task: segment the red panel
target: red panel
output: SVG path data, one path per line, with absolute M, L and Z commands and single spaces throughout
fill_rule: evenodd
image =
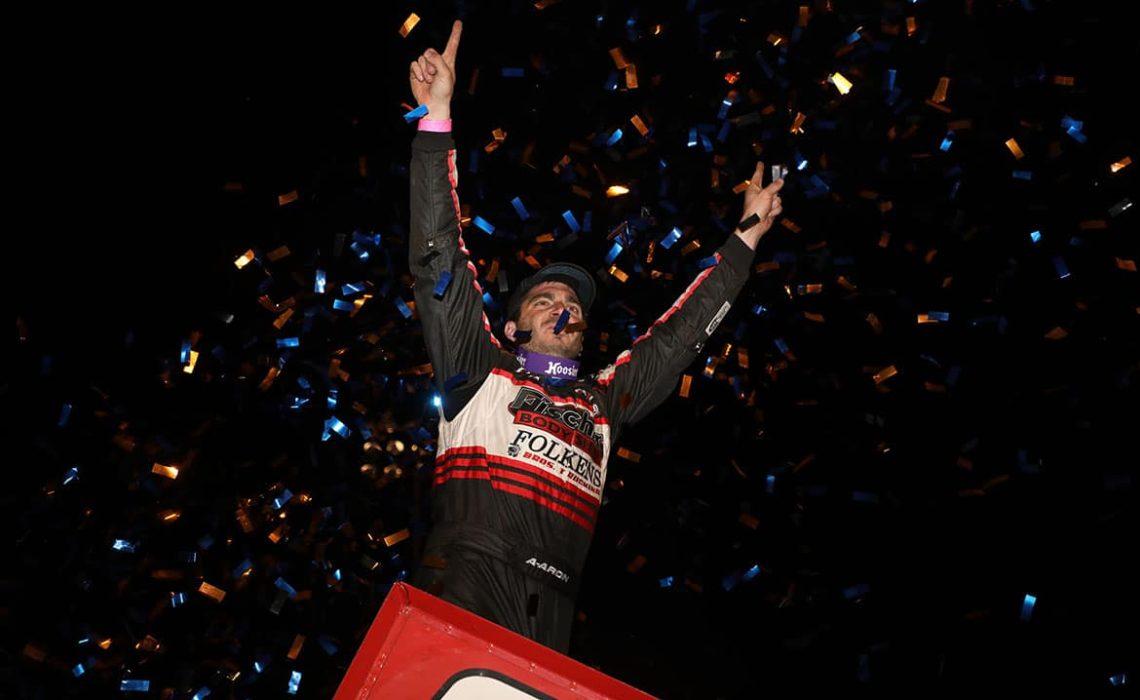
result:
M 652 700 L 651 696 L 524 637 L 404 583 L 396 583 L 385 599 L 338 689 L 334 700 L 358 700 L 386 698 L 445 698 L 475 697 L 473 693 L 486 692 L 490 685 L 503 689 L 502 697 L 637 700 Z

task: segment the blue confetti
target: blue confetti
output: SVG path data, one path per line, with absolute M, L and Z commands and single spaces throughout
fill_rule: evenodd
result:
M 573 232 L 576 233 L 582 231 L 580 226 L 571 210 L 566 210 L 562 215 L 562 217 Z
M 69 403 L 63 403 L 57 425 L 59 427 L 65 427 L 69 421 L 72 409 L 72 405 Z
M 524 221 L 529 218 L 529 213 L 521 199 L 521 198 L 517 196 L 510 201 L 520 219 Z
M 717 264 L 717 258 L 715 254 L 709 256 L 702 259 L 697 262 L 697 267 L 702 270 L 713 266 Z
M 570 310 L 564 308 L 561 313 L 554 327 L 554 333 L 559 334 L 561 333 L 569 321 L 570 317 Z
M 425 105 L 420 105 L 410 111 L 406 112 L 403 116 L 406 123 L 410 123 L 424 117 L 428 112 L 428 107 Z
M 210 534 L 206 534 L 201 537 L 197 542 L 199 548 L 205 550 L 210 548 L 214 542 L 214 537 Z
M 608 91 L 616 91 L 621 83 L 622 73 L 615 70 L 610 73 L 604 84 L 604 89 Z
M 284 507 L 293 496 L 293 494 L 290 490 L 286 488 L 281 495 L 274 499 L 273 504 L 275 509 L 279 510 Z
M 367 261 L 370 257 L 370 253 L 365 246 L 358 242 L 355 241 L 350 244 L 350 248 L 356 255 L 360 261 Z
M 172 608 L 175 608 L 186 603 L 186 598 L 185 593 L 178 592 L 180 593 L 173 593 L 171 596 L 170 603 Z
M 718 143 L 725 143 L 732 128 L 732 122 L 728 121 L 723 121 L 718 133 L 717 138 Z
M 658 583 L 663 588 L 668 588 L 673 586 L 674 580 L 674 576 L 667 576 L 660 579 Z
M 442 402 L 441 397 L 437 394 L 433 394 L 431 398 L 431 402 L 432 406 L 438 409 L 442 407 Z
M 1121 673 L 1123 674 L 1116 674 L 1109 677 L 1109 681 L 1112 686 L 1118 686 L 1125 685 L 1127 681 L 1127 674 Z
M 727 591 L 731 590 L 739 583 L 740 577 L 740 573 L 735 572 L 726 576 L 722 580 L 722 587 Z
M 367 285 L 363 282 L 357 282 L 351 283 L 347 282 L 342 284 L 340 292 L 342 296 L 350 296 L 364 291 L 367 289 Z
M 120 686 L 120 692 L 149 692 L 150 680 L 134 679 L 122 679 Z
M 664 249 L 670 249 L 683 235 L 680 229 L 675 227 L 661 239 L 660 244 Z
M 1029 594 L 1025 594 L 1022 605 L 1020 616 L 1020 621 L 1027 622 L 1030 618 L 1036 602 L 1036 596 Z
M 315 272 L 314 288 L 314 292 L 320 294 L 324 294 L 327 281 L 327 276 L 325 271 L 321 269 L 317 269 Z
M 757 563 L 743 573 L 742 580 L 746 582 L 751 580 L 760 573 L 760 567 Z
M 394 303 L 396 307 L 405 319 L 410 319 L 412 316 L 412 311 L 401 297 L 395 297 Z
M 437 299 L 443 299 L 452 281 L 452 274 L 450 270 L 444 270 L 441 274 L 439 279 L 433 289 L 433 296 Z
M 952 131 L 948 131 L 941 144 L 940 149 L 941 151 L 946 152 L 950 149 L 953 143 L 954 132 Z
M 615 259 L 619 256 L 623 249 L 622 243 L 615 242 L 605 257 L 604 260 L 606 265 L 612 264 Z
M 944 322 L 948 322 L 950 318 L 950 312 L 933 311 L 926 314 L 928 318 L 934 321 Z
M 336 643 L 326 635 L 322 635 L 318 638 L 318 642 L 327 655 L 332 656 L 336 654 L 338 650 L 338 647 Z
M 297 595 L 297 591 L 282 577 L 278 577 L 274 583 L 276 587 L 286 593 L 291 599 L 295 599 Z
M 687 146 L 691 148 L 696 146 L 698 142 L 697 129 L 693 126 L 689 131 Z
M 297 671 L 293 671 L 291 674 L 288 685 L 288 693 L 295 695 L 298 691 L 302 676 L 301 672 Z
M 472 222 L 475 226 L 482 230 L 489 235 L 493 234 L 496 227 L 481 216 L 476 215 L 473 219 Z
M 77 678 L 81 676 L 85 673 L 85 669 L 82 663 L 78 663 L 74 668 L 73 666 L 72 672 L 73 676 Z
M 1013 178 L 1027 181 L 1032 181 L 1032 171 L 1026 170 L 1015 170 L 1011 173 Z
M 612 134 L 608 138 L 606 143 L 607 147 L 612 146 L 621 140 L 623 133 L 621 128 L 616 128 Z
M 734 103 L 732 99 L 727 97 L 722 100 L 721 107 L 718 113 L 717 119 L 723 120 L 727 118 L 727 114 Z
M 341 299 L 334 299 L 332 306 L 334 310 L 345 311 L 352 311 L 355 307 L 353 302 Z
M 776 476 L 771 474 L 766 475 L 766 491 L 770 494 L 774 493 L 774 490 L 776 482 Z
M 1063 258 L 1059 256 L 1053 258 L 1054 267 L 1060 279 L 1065 279 L 1071 275 Z
M 191 700 L 203 700 L 211 694 L 210 688 L 203 686 L 192 696 Z
M 252 562 L 247 558 L 233 570 L 233 578 L 240 578 L 247 573 L 252 570 Z
M 74 467 L 69 468 L 64 477 L 62 483 L 66 485 L 78 479 L 78 474 L 79 470 L 77 466 L 72 466 Z
M 1036 244 L 1040 242 L 1042 238 L 1042 233 L 1038 230 L 1030 232 L 1029 236 L 1030 236 L 1032 243 Z
M 300 342 L 299 337 L 293 336 L 295 337 L 278 338 L 275 345 L 279 348 L 288 347 L 299 347 Z
M 115 539 L 112 546 L 114 550 L 135 553 L 137 544 L 127 540 L 121 539 Z
M 521 78 L 525 76 L 524 68 L 518 67 L 503 67 L 501 71 L 502 77 L 513 78 Z
M 327 440 L 330 436 L 330 431 L 339 435 L 343 438 L 347 438 L 351 431 L 344 423 L 334 416 L 326 420 L 324 424 L 325 431 L 322 437 L 322 441 Z
M 778 337 L 773 341 L 779 351 L 783 354 L 787 354 L 788 350 L 788 346 L 782 337 Z

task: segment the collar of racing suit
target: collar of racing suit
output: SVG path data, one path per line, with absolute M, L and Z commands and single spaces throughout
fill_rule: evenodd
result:
M 520 347 L 516 352 L 520 365 L 524 366 L 528 371 L 554 379 L 571 380 L 578 378 L 579 365 L 577 361 L 557 356 L 549 355 L 527 350 Z

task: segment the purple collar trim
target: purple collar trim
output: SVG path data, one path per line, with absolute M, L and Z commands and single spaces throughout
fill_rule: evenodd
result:
M 519 348 L 517 352 L 517 356 L 522 364 L 527 370 L 536 374 L 558 379 L 577 379 L 580 364 L 577 361 L 556 356 L 548 355 Z

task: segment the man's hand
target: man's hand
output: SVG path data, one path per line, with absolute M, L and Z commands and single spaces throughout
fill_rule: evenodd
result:
M 456 19 L 446 46 L 442 54 L 429 47 L 417 60 L 411 62 L 409 76 L 412 93 L 419 104 L 428 106 L 427 118 L 435 120 L 450 119 L 450 101 L 453 93 L 455 80 L 455 60 L 462 30 L 462 22 Z
M 742 222 L 735 233 L 754 251 L 760 239 L 772 226 L 775 219 L 782 211 L 782 202 L 778 193 L 783 186 L 784 179 L 776 180 L 766 187 L 761 187 L 765 164 L 759 160 L 749 185 L 745 192 Z

